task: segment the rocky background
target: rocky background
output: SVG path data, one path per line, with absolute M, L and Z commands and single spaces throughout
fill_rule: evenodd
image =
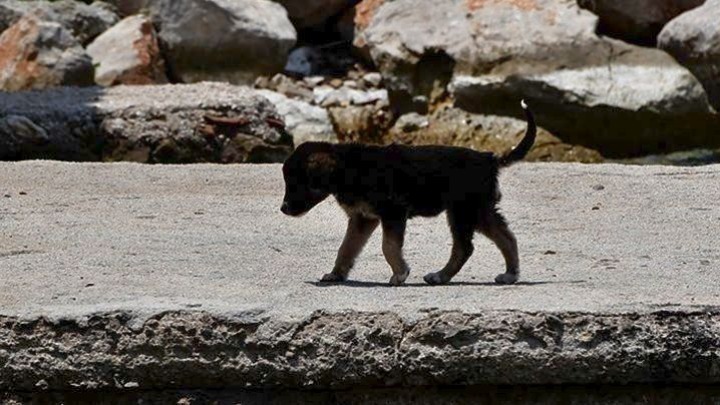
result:
M 298 144 L 308 140 L 457 145 L 500 152 L 513 146 L 525 131 L 518 100 L 524 97 L 536 113 L 541 132 L 529 160 L 600 162 L 606 160 L 694 163 L 720 161 L 720 0 L 181 0 L 35 1 L 1 0 L 0 17 L 0 159 L 129 160 L 143 162 L 280 162 Z

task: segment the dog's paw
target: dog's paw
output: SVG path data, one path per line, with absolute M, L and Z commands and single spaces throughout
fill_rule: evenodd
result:
M 432 285 L 438 285 L 445 284 L 450 281 L 439 272 L 435 272 L 433 273 L 428 273 L 428 274 L 424 276 L 424 280 L 427 284 Z
M 346 281 L 346 277 L 343 276 L 336 273 L 327 273 L 321 278 L 321 282 L 342 282 Z
M 399 275 L 398 274 L 394 274 L 391 278 L 389 283 L 394 286 L 399 286 L 403 284 L 409 275 L 409 271 Z
M 501 273 L 503 274 L 499 274 L 495 279 L 495 282 L 498 284 L 508 285 L 517 282 L 519 275 L 515 273 Z

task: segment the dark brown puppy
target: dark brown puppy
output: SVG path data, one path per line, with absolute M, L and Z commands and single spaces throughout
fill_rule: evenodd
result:
M 307 212 L 330 195 L 334 196 L 349 216 L 348 228 L 332 271 L 323 277 L 322 281 L 342 281 L 346 280 L 356 258 L 374 230 L 381 223 L 383 230 L 382 251 L 393 272 L 390 284 L 401 285 L 409 275 L 409 268 L 402 256 L 402 249 L 407 218 L 415 216 L 434 216 L 446 210 L 453 239 L 452 255 L 443 270 L 425 275 L 424 280 L 430 284 L 448 283 L 473 253 L 472 239 L 475 231 L 482 233 L 495 243 L 502 253 L 506 263 L 506 272 L 497 276 L 495 282 L 510 285 L 518 280 L 519 264 L 516 240 L 496 206 L 500 199 L 497 179 L 499 170 L 523 158 L 534 144 L 536 129 L 533 114 L 522 102 L 528 125 L 524 138 L 516 148 L 501 156 L 458 147 L 426 146 L 415 147 L 395 145 L 385 147 L 353 144 L 305 143 L 300 145 L 284 163 L 285 194 L 281 209 L 286 215 L 299 216 Z

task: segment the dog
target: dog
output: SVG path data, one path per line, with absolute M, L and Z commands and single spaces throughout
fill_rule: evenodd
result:
M 430 217 L 445 211 L 453 239 L 451 256 L 442 270 L 428 274 L 423 278 L 430 286 L 448 283 L 461 269 L 473 252 L 473 236 L 476 231 L 488 237 L 500 250 L 505 260 L 506 271 L 495 278 L 497 284 L 513 284 L 519 279 L 519 259 L 516 239 L 496 206 L 501 198 L 498 183 L 498 171 L 524 158 L 535 142 L 536 126 L 533 114 L 523 100 L 521 104 L 527 121 L 527 127 L 524 137 L 516 147 L 501 156 L 459 147 L 435 146 L 411 146 L 395 145 L 383 146 L 314 142 L 302 143 L 286 160 L 282 168 L 285 184 L 285 193 L 281 208 L 282 213 L 295 217 L 302 216 L 330 195 L 334 196 L 349 218 L 346 234 L 337 255 L 333 270 L 320 279 L 326 282 L 341 282 L 347 279 L 357 257 L 375 229 L 381 224 L 383 230 L 382 252 L 393 273 L 389 283 L 398 287 L 404 283 L 410 271 L 402 252 L 407 219 L 415 216 Z

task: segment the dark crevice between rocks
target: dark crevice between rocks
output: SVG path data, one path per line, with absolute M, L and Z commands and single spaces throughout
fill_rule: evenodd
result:
M 153 21 L 153 23 L 155 30 L 159 53 L 160 58 L 163 62 L 164 72 L 170 84 L 177 84 L 183 82 L 180 77 L 176 72 L 170 58 L 168 57 L 169 51 L 167 44 L 161 37 L 159 34 L 161 29 L 161 23 L 158 21 Z
M 596 34 L 621 40 L 635 45 L 655 48 L 657 44 L 657 37 L 667 23 L 680 14 L 702 5 L 703 0 L 686 1 L 657 1 L 656 9 L 646 11 L 650 15 L 633 17 L 617 9 L 619 1 L 577 0 L 578 5 L 598 16 L 598 23 L 595 30 Z M 663 15 L 665 21 L 661 21 L 657 14 Z M 651 22 L 652 14 L 657 21 Z
M 414 112 L 424 115 L 429 113 L 435 105 L 439 104 L 448 97 L 447 87 L 451 80 L 455 69 L 455 60 L 442 50 L 428 50 L 420 56 L 416 63 L 398 67 L 394 73 L 394 77 L 389 79 L 387 85 L 391 107 L 396 116 Z
M 361 57 L 353 45 L 354 35 L 354 25 L 353 20 L 355 6 L 362 0 L 349 0 L 345 8 L 326 20 L 321 25 L 297 29 L 298 37 L 296 45 L 290 53 L 283 73 L 291 77 L 298 78 L 313 76 L 336 77 L 344 77 L 352 69 L 359 65 L 366 69 L 371 68 L 367 60 Z
M 338 390 L 182 390 L 150 391 L 128 389 L 124 390 L 60 392 L 22 392 L 0 393 L 0 401 L 8 403 L 63 404 L 97 404 L 140 403 L 149 404 L 162 403 L 193 404 L 212 403 L 220 405 L 241 404 L 255 405 L 318 404 L 415 404 L 419 405 L 464 404 L 516 404 L 520 405 L 593 404 L 633 405 L 638 404 L 674 405 L 679 404 L 714 404 L 720 402 L 720 387 L 713 385 L 686 384 L 682 385 L 649 384 L 645 385 L 630 384 L 626 385 L 566 385 L 522 386 L 488 385 L 465 387 L 442 386 L 434 387 L 390 388 Z

